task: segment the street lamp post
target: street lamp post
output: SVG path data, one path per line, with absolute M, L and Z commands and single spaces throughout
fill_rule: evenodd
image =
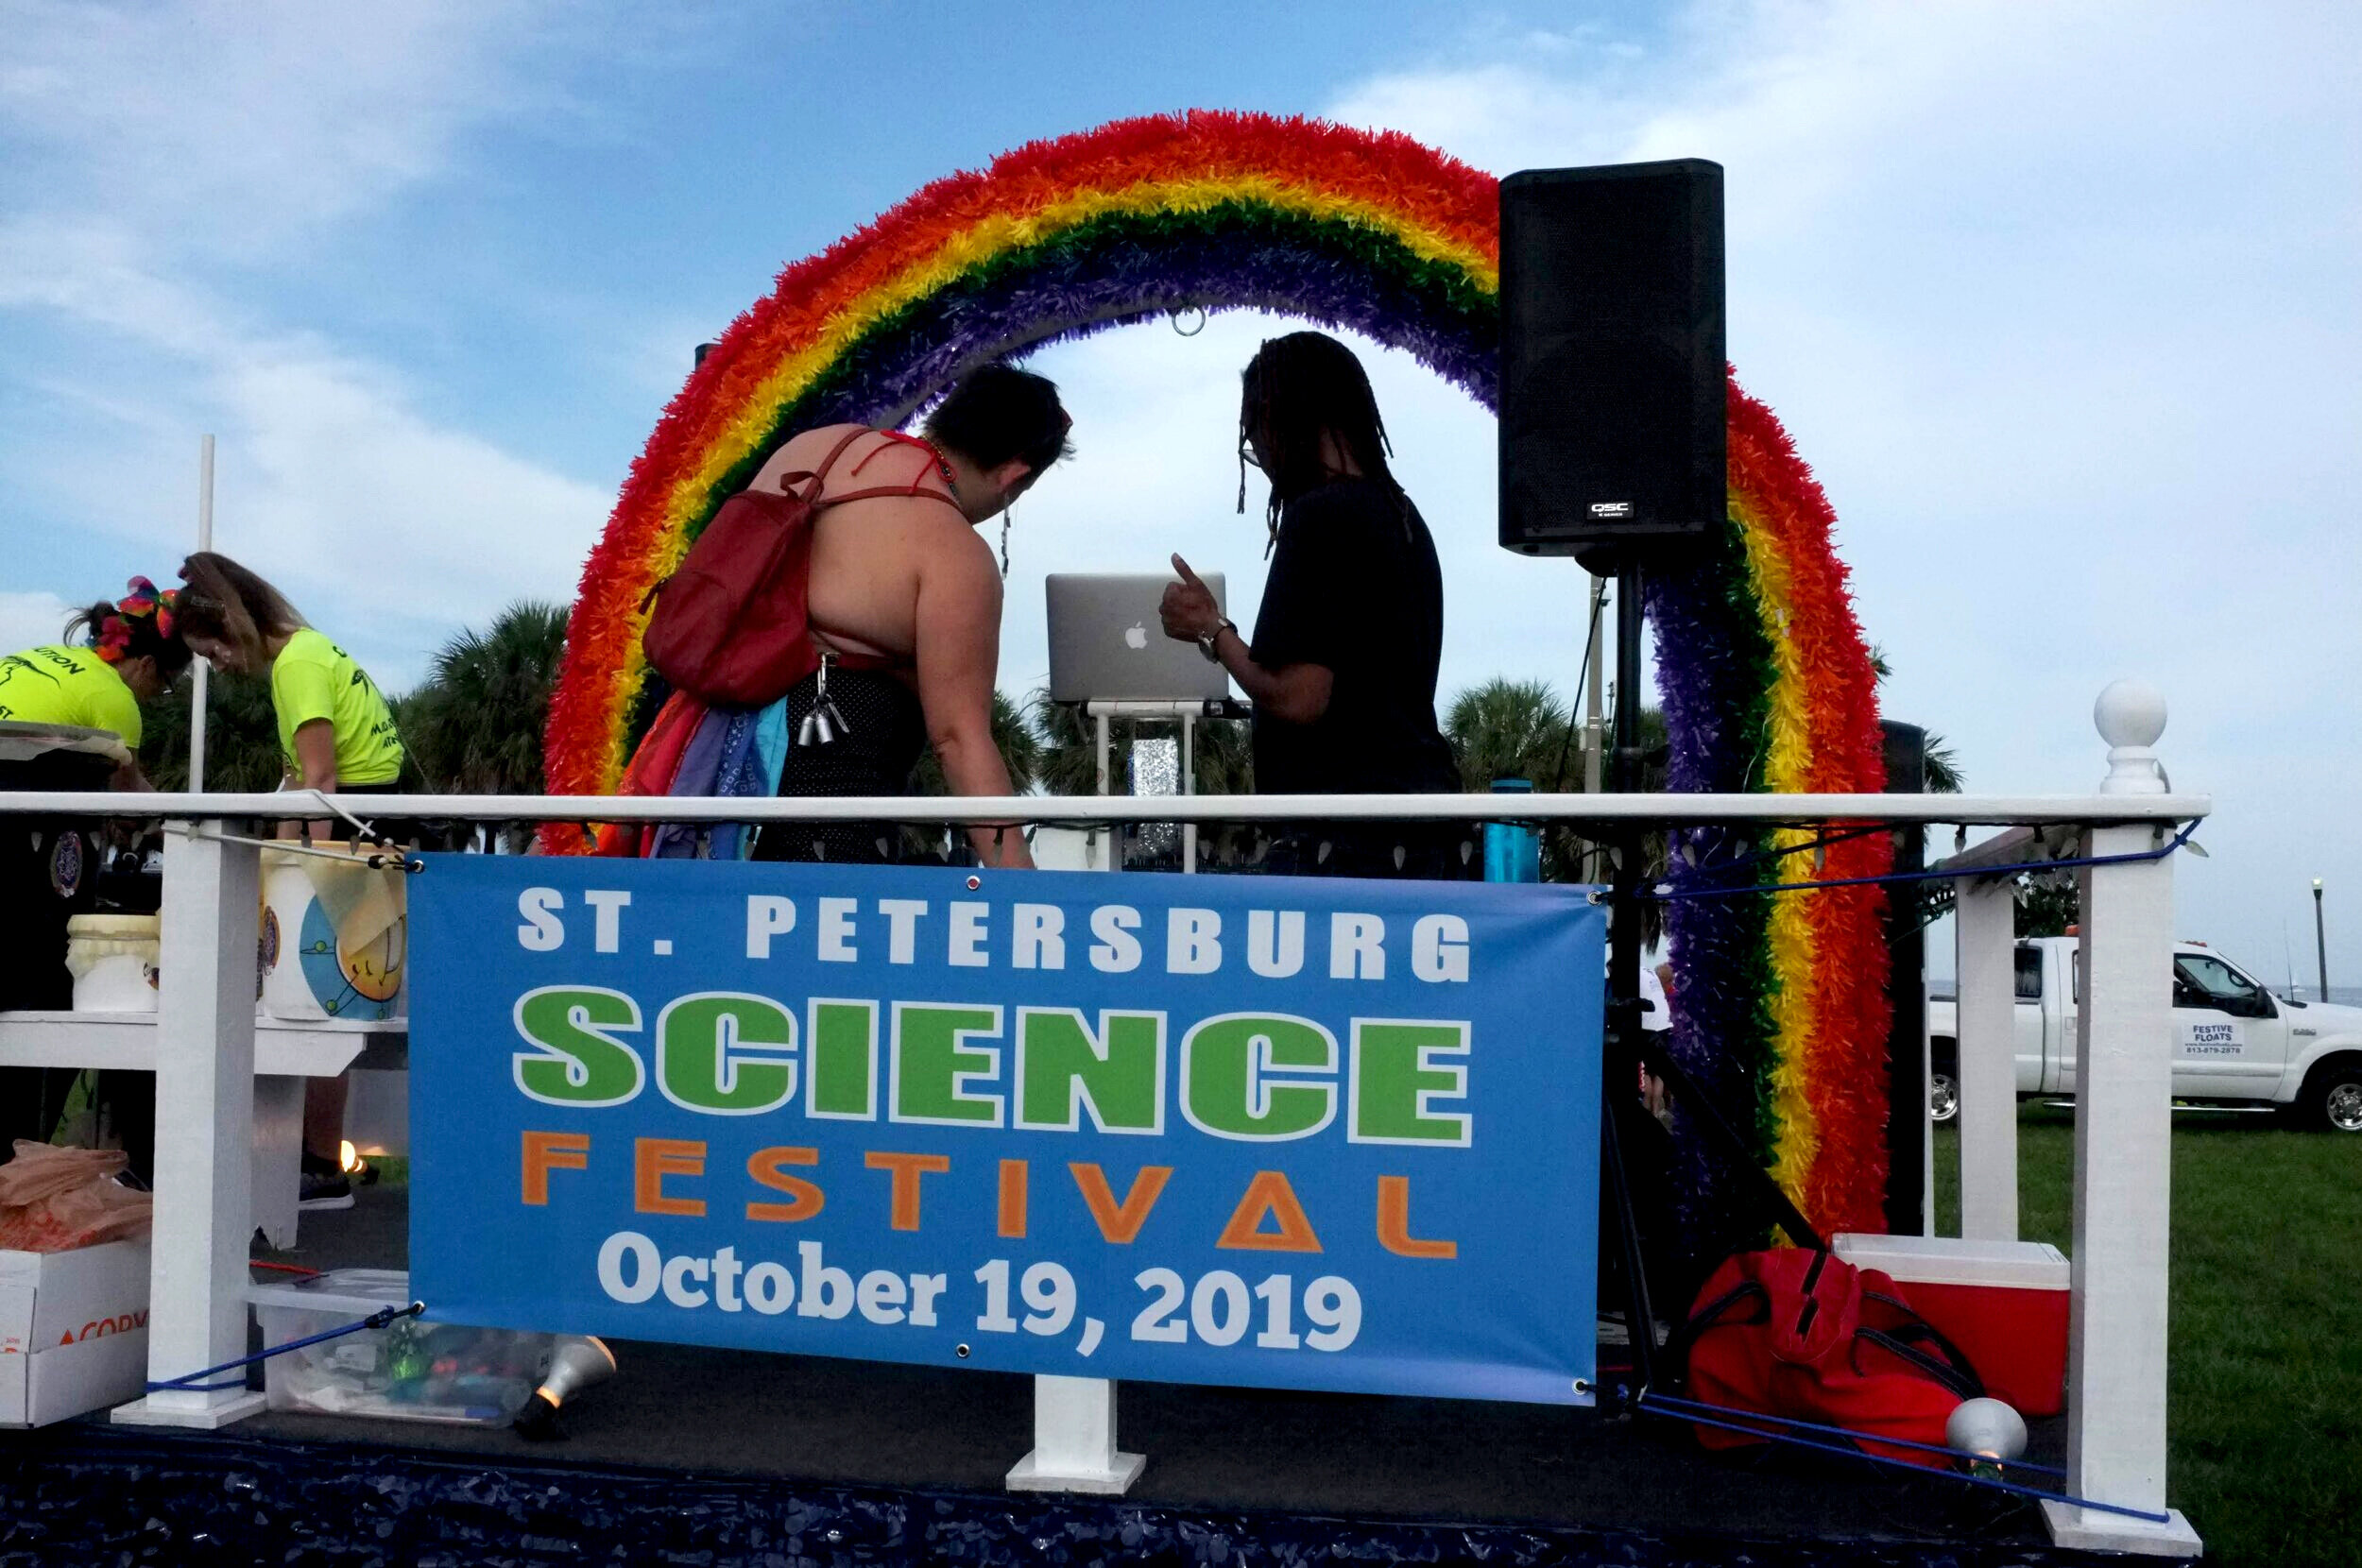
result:
M 2323 883 L 2321 878 L 2316 878 L 2311 881 L 2316 909 L 2317 947 L 2318 973 L 2320 1001 L 2328 1001 L 2328 988 L 2326 963 L 2325 933 L 2322 912 Z

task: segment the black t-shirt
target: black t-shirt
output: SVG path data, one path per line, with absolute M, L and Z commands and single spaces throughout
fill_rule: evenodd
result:
M 1369 479 L 1346 479 L 1326 485 L 1287 503 L 1250 649 L 1257 663 L 1269 668 L 1307 662 L 1326 667 L 1335 677 L 1327 710 L 1311 724 L 1292 724 L 1257 712 L 1253 724 L 1255 784 L 1260 793 L 1454 792 L 1460 788 L 1456 766 L 1433 712 L 1445 610 L 1439 567 L 1429 531 L 1408 499 Z

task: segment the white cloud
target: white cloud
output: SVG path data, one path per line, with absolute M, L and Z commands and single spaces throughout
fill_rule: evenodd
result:
M 162 579 L 190 543 L 196 434 L 220 435 L 217 545 L 263 569 L 397 687 L 418 676 L 431 638 L 522 594 L 564 600 L 613 497 L 439 423 L 428 413 L 434 395 L 302 324 L 273 319 L 251 277 L 295 264 L 315 241 L 422 181 L 452 178 L 456 143 L 483 122 L 564 105 L 516 56 L 543 8 L 531 4 L 89 6 L 0 0 L 9 63 L 0 67 L 0 131 L 12 151 L 0 179 L 0 311 L 13 311 L 71 344 L 83 364 L 11 370 L 43 399 L 41 432 L 14 431 L 0 452 L 16 503 L 98 526 L 149 557 L 140 567 Z
M 540 6 L 474 0 L 415 0 L 400 5 L 341 6 L 220 0 L 163 7 L 9 0 L 0 6 L 0 34 L 9 37 L 9 64 L 0 67 L 0 124 L 36 154 L 14 203 L 19 213 L 43 210 L 32 193 L 66 199 L 64 212 L 134 214 L 152 240 L 204 253 L 251 254 L 355 212 L 440 170 L 454 139 L 472 123 L 549 103 L 549 94 L 507 60 Z M 45 177 L 71 170 L 70 185 Z
M 60 641 L 66 622 L 77 609 L 53 593 L 42 591 L 0 591 L 0 654 Z
M 2217 793 L 2213 858 L 2184 870 L 2183 919 L 2197 933 L 2268 942 L 2315 873 L 2362 886 L 2362 849 L 2336 829 L 2339 785 L 2361 763 L 2338 672 L 2362 668 L 2362 549 L 2351 519 L 2361 404 L 2362 298 L 2352 286 L 2362 230 L 2362 13 L 2348 8 L 1716 3 L 1693 8 L 1650 58 L 1622 67 L 1505 49 L 1491 64 L 1377 78 L 1344 94 L 1335 117 L 1405 130 L 1497 170 L 1700 155 L 1726 165 L 1732 356 L 1748 386 L 1777 407 L 1834 500 L 1866 630 L 1896 665 L 1888 708 L 1947 733 L 1977 789 L 2082 790 L 2102 771 L 2088 703 L 2111 677 L 2139 673 L 2166 690 L 2176 715 L 2163 743 L 2179 783 Z

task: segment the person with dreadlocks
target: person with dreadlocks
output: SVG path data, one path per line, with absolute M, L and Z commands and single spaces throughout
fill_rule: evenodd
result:
M 1267 793 L 1397 793 L 1458 792 L 1458 771 L 1433 712 L 1445 612 L 1440 568 L 1427 525 L 1387 464 L 1392 450 L 1366 375 L 1352 350 L 1332 336 L 1309 330 L 1267 340 L 1242 372 L 1240 511 L 1243 511 L 1248 463 L 1266 475 L 1271 564 L 1251 642 L 1222 616 L 1211 593 L 1179 554 L 1160 608 L 1165 632 L 1224 665 L 1252 703 L 1255 789 Z M 1282 828 L 1265 859 L 1272 871 L 1309 875 L 1460 878 L 1481 873 L 1473 837 L 1464 830 L 1431 824 L 1304 824 Z
M 162 697 L 192 661 L 174 620 L 173 601 L 143 577 L 134 577 L 123 601 L 92 605 L 66 624 L 64 639 L 0 657 L 0 722 L 111 731 L 125 748 L 111 773 L 104 761 L 20 733 L 0 766 L 0 790 L 80 791 L 106 785 L 126 791 L 149 788 L 135 759 L 145 732 L 141 705 Z M 94 823 L 75 818 L 15 818 L 0 838 L 0 1010 L 71 1008 L 74 980 L 66 967 L 70 918 L 95 908 L 99 843 Z M 0 1069 L 0 1162 L 10 1157 L 14 1138 L 49 1139 L 76 1075 L 71 1069 Z

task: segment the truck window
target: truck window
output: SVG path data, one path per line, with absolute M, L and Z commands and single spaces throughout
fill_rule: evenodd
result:
M 2042 981 L 2043 955 L 2041 949 L 2028 946 L 2014 948 L 2014 996 L 2020 1000 L 2039 1000 L 2043 993 Z
M 2174 1006 L 2210 1009 L 2246 1016 L 2271 1016 L 2260 987 L 2221 960 L 2209 955 L 2181 954 L 2174 959 Z

